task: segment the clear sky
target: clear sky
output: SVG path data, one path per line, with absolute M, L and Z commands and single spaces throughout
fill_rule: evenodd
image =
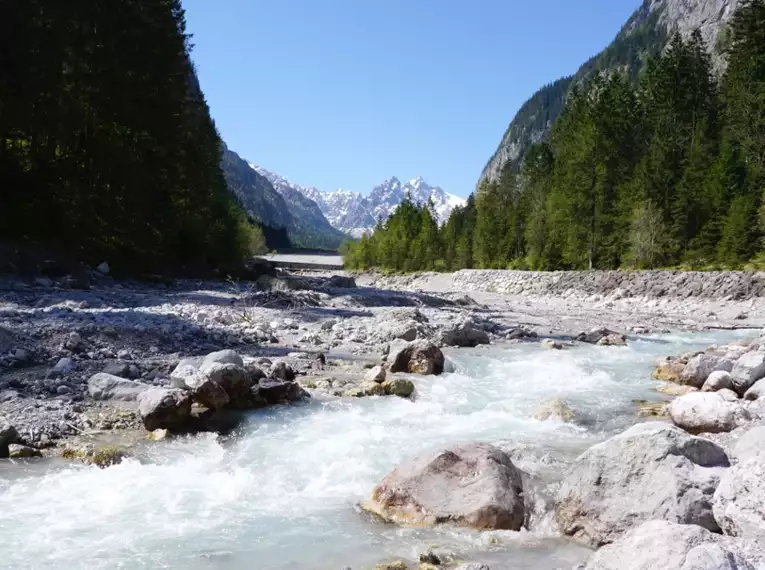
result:
M 296 182 L 326 190 L 343 188 L 365 192 L 393 175 L 405 180 L 421 175 L 431 184 L 466 197 L 520 105 L 541 86 L 576 70 L 585 60 L 607 46 L 642 0 L 184 0 L 200 80 L 223 140 L 245 158 Z

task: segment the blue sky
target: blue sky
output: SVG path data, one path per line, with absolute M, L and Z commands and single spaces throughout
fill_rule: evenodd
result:
M 580 64 L 606 46 L 639 4 L 638 0 L 219 0 L 184 0 L 189 32 L 194 35 L 194 58 L 212 114 L 227 145 L 244 157 L 295 182 L 328 190 L 344 188 L 367 193 L 373 186 L 394 175 L 404 180 L 418 175 L 452 193 L 464 196 L 471 192 L 480 173 L 520 105 L 542 85 L 574 72 Z

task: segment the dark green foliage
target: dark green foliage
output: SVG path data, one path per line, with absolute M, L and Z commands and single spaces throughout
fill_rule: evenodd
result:
M 574 85 L 547 141 L 530 146 L 520 171 L 509 163 L 496 183 L 483 182 L 465 208 L 457 208 L 443 228 L 434 234 L 426 209 L 407 204 L 371 236 L 350 247 L 349 264 L 353 267 L 380 267 L 397 270 L 491 268 L 574 269 L 677 266 L 689 267 L 741 267 L 762 251 L 765 216 L 765 0 L 749 0 L 735 13 L 727 33 L 729 67 L 718 86 L 712 75 L 710 59 L 699 32 L 686 39 L 674 34 L 666 51 L 650 60 L 637 85 L 627 75 L 595 74 L 585 83 Z M 635 21 L 628 25 L 645 27 L 646 47 L 633 51 L 634 43 L 614 43 L 615 59 L 644 54 L 653 41 L 650 22 Z
M 667 40 L 666 28 L 660 24 L 661 11 L 657 10 L 649 12 L 647 3 L 644 3 L 625 25 L 610 45 L 603 51 L 586 62 L 574 75 L 562 78 L 541 88 L 523 105 L 507 128 L 499 148 L 487 165 L 492 163 L 502 149 L 513 149 L 513 154 L 505 167 L 519 172 L 528 151 L 540 138 L 546 138 L 564 108 L 568 95 L 572 88 L 580 87 L 592 78 L 603 72 L 609 74 L 615 71 L 624 72 L 632 83 L 635 83 L 646 62 L 660 53 Z
M 210 267 L 240 261 L 252 238 L 243 214 L 230 200 L 220 166 L 220 140 L 190 63 L 188 39 L 180 0 L 132 1 L 128 0 L 0 1 L 0 187 L 2 191 L 0 214 L 0 238 L 53 245 L 77 251 L 80 258 L 142 268 L 161 267 Z

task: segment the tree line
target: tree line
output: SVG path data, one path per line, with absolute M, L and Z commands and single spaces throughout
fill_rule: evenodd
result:
M 221 168 L 221 142 L 198 83 L 190 57 L 191 45 L 180 0 L 138 2 L 131 0 L 28 0 L 0 2 L 0 238 L 18 243 L 36 243 L 76 251 L 81 258 L 141 268 L 176 267 L 212 267 L 238 262 L 250 247 L 263 247 L 262 232 L 248 224 L 240 209 L 231 200 Z
M 519 169 L 507 168 L 497 182 L 485 182 L 463 207 L 455 209 L 447 223 L 439 228 L 430 204 L 418 205 L 407 199 L 387 221 L 378 223 L 374 233 L 346 246 L 346 264 L 353 269 L 375 267 L 401 271 L 482 268 L 562 269 L 679 267 L 684 268 L 735 268 L 763 261 L 765 170 L 765 0 L 749 0 L 740 7 L 719 37 L 728 65 L 718 82 L 707 47 L 698 31 L 686 39 L 676 32 L 663 52 L 649 60 L 635 81 L 629 73 L 598 74 L 573 87 L 547 141 L 532 145 Z

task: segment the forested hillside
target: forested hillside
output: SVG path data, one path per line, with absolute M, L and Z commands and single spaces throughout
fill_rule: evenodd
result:
M 407 203 L 371 236 L 349 246 L 347 264 L 354 268 L 379 267 L 398 270 L 485 268 L 582 269 L 595 268 L 680 266 L 685 267 L 740 267 L 755 259 L 763 249 L 765 173 L 765 0 L 750 0 L 737 11 L 726 32 L 725 45 L 728 67 L 718 83 L 707 47 L 698 31 L 687 40 L 675 33 L 667 50 L 651 59 L 635 85 L 624 73 L 598 74 L 572 92 L 547 142 L 537 142 L 527 153 L 520 172 L 508 165 L 497 182 L 485 181 L 464 208 L 457 208 L 445 226 L 439 229 L 430 210 Z
M 525 155 L 533 144 L 546 139 L 563 108 L 570 90 L 575 84 L 580 86 L 596 74 L 603 73 L 621 72 L 634 83 L 648 60 L 662 52 L 675 30 L 687 36 L 694 30 L 700 31 L 713 56 L 713 66 L 716 71 L 723 67 L 723 59 L 718 40 L 719 34 L 739 4 L 741 0 L 643 0 L 641 5 L 624 25 L 612 43 L 601 52 L 584 63 L 573 75 L 544 86 L 523 105 L 510 123 L 499 145 L 482 172 L 476 188 L 485 180 L 496 182 L 507 165 L 519 171 Z
M 0 4 L 0 239 L 66 248 L 85 260 L 102 261 L 138 268 L 210 267 L 239 262 L 253 237 L 243 214 L 230 198 L 220 165 L 220 139 L 194 75 L 183 9 L 179 0 L 136 2 L 129 0 L 73 0 L 65 2 L 29 0 Z

